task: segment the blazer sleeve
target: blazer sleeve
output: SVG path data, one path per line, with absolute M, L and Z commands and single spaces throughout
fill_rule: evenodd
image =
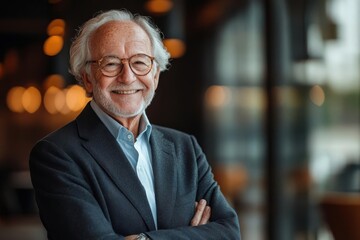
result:
M 77 239 L 81 240 L 102 239 L 107 240 L 118 239 L 124 239 L 124 237 L 117 235 L 113 230 L 110 224 L 99 207 L 97 202 L 90 188 L 86 182 L 86 176 L 84 176 L 79 167 L 64 151 L 53 143 L 42 139 L 31 151 L 29 162 L 32 181 L 35 191 L 36 200 L 39 207 L 39 211 L 40 217 L 47 231 L 49 239 Z
M 236 213 L 232 207 L 229 204 L 221 192 L 219 187 L 212 174 L 211 169 L 205 156 L 195 138 L 191 135 L 190 139 L 196 160 L 197 172 L 197 199 L 206 199 L 211 209 L 211 215 L 210 222 L 207 224 L 194 227 L 187 226 L 171 229 L 167 229 L 149 232 L 145 233 L 152 239 L 161 240 L 166 240 L 170 239 L 177 240 L 194 240 L 192 239 L 201 240 L 240 240 L 240 232 L 239 221 Z

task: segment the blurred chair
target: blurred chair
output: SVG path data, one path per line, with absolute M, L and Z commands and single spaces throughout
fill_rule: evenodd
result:
M 323 197 L 320 203 L 320 206 L 323 217 L 330 230 L 332 233 L 335 240 L 355 240 L 360 239 L 360 193 L 331 193 Z

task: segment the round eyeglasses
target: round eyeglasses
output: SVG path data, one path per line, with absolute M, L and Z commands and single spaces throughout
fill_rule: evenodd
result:
M 103 75 L 109 77 L 114 77 L 119 75 L 122 71 L 124 67 L 125 62 L 128 62 L 130 68 L 135 75 L 140 76 L 145 76 L 151 71 L 153 64 L 154 57 L 151 57 L 145 54 L 137 54 L 127 58 L 123 58 L 121 59 L 115 56 L 105 56 L 98 60 L 91 60 L 86 62 L 86 64 L 92 64 L 96 63 L 100 69 Z

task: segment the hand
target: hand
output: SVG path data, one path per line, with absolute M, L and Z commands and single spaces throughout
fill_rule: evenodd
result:
M 191 221 L 191 226 L 195 226 L 202 225 L 208 223 L 211 215 L 211 208 L 208 206 L 206 206 L 206 201 L 205 199 L 201 199 L 199 203 L 197 202 L 195 202 L 195 212 L 194 216 Z

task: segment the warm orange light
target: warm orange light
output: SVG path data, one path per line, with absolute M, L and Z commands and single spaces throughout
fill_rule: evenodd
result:
M 41 96 L 40 92 L 37 88 L 33 87 L 28 87 L 24 92 L 21 99 L 23 107 L 28 113 L 32 113 L 36 112 L 39 108 L 41 104 Z
M 69 108 L 66 103 L 66 97 L 68 90 L 69 89 L 62 89 L 61 91 L 56 94 L 55 99 L 55 104 L 57 111 L 64 115 L 69 114 L 71 112 Z
M 65 92 L 61 90 L 57 92 L 56 93 L 54 99 L 54 105 L 57 111 L 57 112 L 61 112 L 64 107 L 65 107 L 66 103 L 65 96 Z
M 45 42 L 43 48 L 45 54 L 49 56 L 54 56 L 56 55 L 62 50 L 63 46 L 63 38 L 59 36 L 50 36 Z
M 314 85 L 310 90 L 309 96 L 311 100 L 314 104 L 318 106 L 322 106 L 325 100 L 325 95 L 324 90 L 318 85 Z
M 48 35 L 51 36 L 55 36 L 55 35 L 59 36 L 63 36 L 65 31 L 66 30 L 62 27 L 58 26 L 55 26 L 50 29 L 48 29 Z
M 172 58 L 178 58 L 183 56 L 186 50 L 185 42 L 179 39 L 164 39 L 163 42 L 165 46 L 170 54 Z
M 59 36 L 63 36 L 65 32 L 65 21 L 62 19 L 53 19 L 49 24 L 47 28 L 47 32 L 49 36 L 53 36 L 55 35 Z
M 87 101 L 86 94 L 84 89 L 78 85 L 72 85 L 68 90 L 66 94 L 66 103 L 68 107 L 70 110 L 75 112 L 81 110 L 85 105 Z
M 47 89 L 52 86 L 54 86 L 58 88 L 63 88 L 65 84 L 65 80 L 62 75 L 58 74 L 53 74 L 51 75 L 50 75 L 45 79 L 44 84 L 43 83 L 45 89 Z
M 25 88 L 23 87 L 18 86 L 16 87 L 11 88 L 7 94 L 7 105 L 10 110 L 14 112 L 18 112 L 19 113 L 24 111 L 24 108 L 21 100 L 23 95 L 25 91 Z
M 230 93 L 227 87 L 221 86 L 213 85 L 215 86 L 211 86 L 206 90 L 205 95 L 205 102 L 208 107 L 222 107 L 228 103 Z
M 54 86 L 50 86 L 46 91 L 44 97 L 44 106 L 47 111 L 51 114 L 56 114 L 58 111 L 55 105 L 55 100 L 58 93 L 62 91 L 58 88 Z
M 145 6 L 146 10 L 152 13 L 157 14 L 162 14 L 168 12 L 172 9 L 173 5 L 173 2 L 170 0 L 150 0 L 146 2 Z

